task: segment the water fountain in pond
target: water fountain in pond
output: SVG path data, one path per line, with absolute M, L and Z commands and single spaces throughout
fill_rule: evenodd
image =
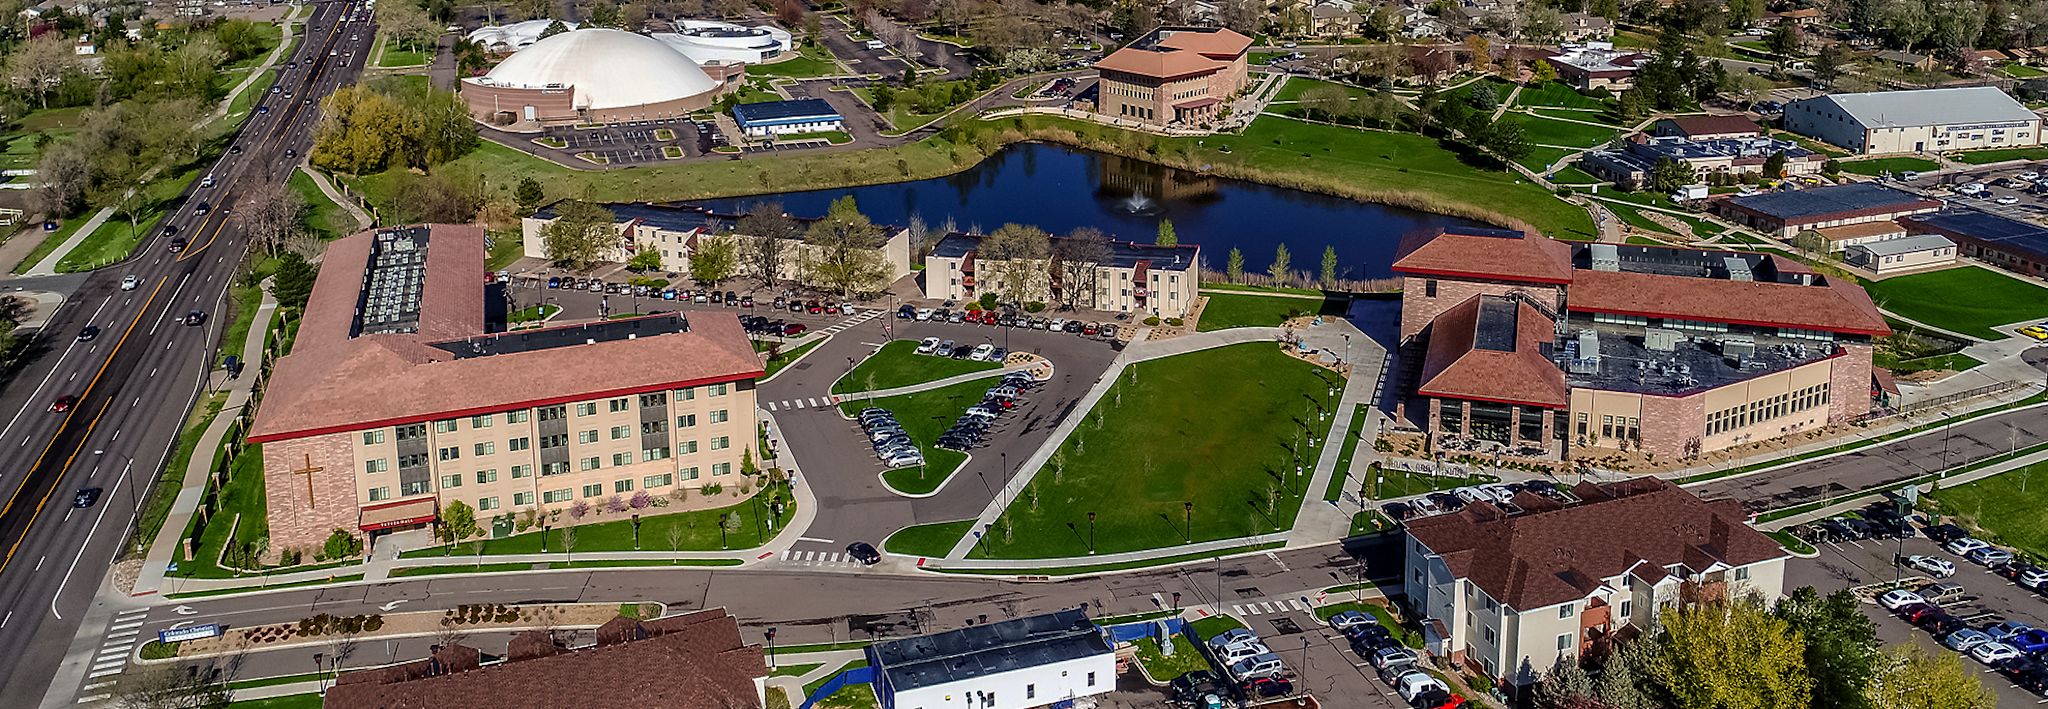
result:
M 1134 190 L 1131 196 L 1122 201 L 1122 206 L 1125 211 L 1132 214 L 1145 215 L 1156 214 L 1163 210 L 1157 201 L 1148 198 L 1140 191 Z

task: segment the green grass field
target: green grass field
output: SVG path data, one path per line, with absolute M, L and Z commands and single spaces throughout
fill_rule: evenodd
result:
M 1617 129 L 1511 114 L 1507 114 L 1501 120 L 1510 120 L 1523 124 L 1526 141 L 1533 145 L 1580 147 L 1590 147 L 1604 144 L 1618 134 Z
M 970 531 L 976 520 L 969 519 L 950 522 L 929 523 L 902 528 L 891 534 L 883 543 L 883 550 L 892 554 L 928 557 L 944 557 L 958 541 Z
M 1531 146 L 1527 155 L 1517 161 L 1522 166 L 1539 173 L 1543 172 L 1551 165 L 1575 152 L 1568 149 L 1540 147 Z M 1560 172 L 1571 168 L 1560 168 Z
M 1349 302 L 1340 298 L 1325 298 L 1321 300 L 1280 296 L 1221 294 L 1210 294 L 1198 324 L 1198 331 L 1210 331 L 1243 327 L 1277 327 L 1289 318 L 1312 314 L 1343 315 Z
M 1839 163 L 1842 171 L 1861 175 L 1876 176 L 1886 172 L 1897 173 L 1908 171 L 1924 172 L 1938 169 L 1939 165 L 1935 161 L 1914 157 L 1892 157 Z
M 1915 321 L 1950 331 L 1985 339 L 2001 339 L 2006 336 L 1991 328 L 2020 321 L 2048 318 L 2048 289 L 1985 268 L 1966 267 L 1897 277 L 1867 283 L 1866 288 L 1880 307 Z
M 778 496 L 784 502 L 780 520 L 786 522 L 795 514 L 795 501 L 785 487 L 772 486 L 756 493 L 754 499 L 738 500 L 727 506 L 668 514 L 657 514 L 642 517 L 639 536 L 641 550 L 670 550 L 667 534 L 670 527 L 680 527 L 684 532 L 677 550 L 706 551 L 755 547 L 765 543 L 782 530 L 768 530 L 771 496 Z M 542 532 L 531 531 L 502 538 L 437 546 L 405 552 L 401 558 L 476 557 L 481 543 L 484 556 L 540 553 L 542 548 Z M 635 549 L 633 523 L 626 512 L 614 512 L 593 518 L 611 517 L 615 521 L 589 522 L 575 526 L 574 552 L 627 551 Z M 548 551 L 563 552 L 562 527 L 557 526 L 546 532 Z M 744 476 L 730 475 L 716 481 L 724 487 L 722 495 L 731 496 Z M 738 515 L 739 527 L 721 534 L 720 520 L 728 513 Z M 590 498 L 594 508 L 602 506 L 603 498 Z M 703 493 L 692 492 L 691 500 L 699 499 Z
M 937 448 L 934 444 L 942 433 L 954 424 L 964 410 L 981 402 L 984 394 L 995 383 L 993 379 L 968 381 L 942 388 L 878 399 L 847 399 L 840 408 L 850 416 L 870 407 L 886 409 L 894 413 L 904 430 L 923 453 L 926 466 L 894 469 L 883 474 L 884 480 L 896 490 L 909 494 L 924 494 L 934 491 L 949 478 L 968 457 L 965 453 Z
M 178 202 L 176 198 L 202 171 L 196 166 L 174 175 L 163 176 L 142 186 L 144 203 L 150 205 L 139 213 L 133 224 L 122 214 L 113 215 L 58 262 L 56 270 L 62 274 L 96 269 L 127 258 Z
M 1953 159 L 1968 164 L 1985 164 L 2015 160 L 2048 160 L 2048 147 L 2017 148 L 1971 151 L 1959 153 Z
M 1366 89 L 1322 80 L 1294 77 L 1290 77 L 1275 95 L 1274 102 L 1290 102 L 1299 101 L 1303 94 L 1314 88 L 1329 86 L 1341 88 L 1347 96 L 1355 99 L 1370 96 L 1372 92 Z
M 1297 460 L 1313 466 L 1331 422 L 1316 411 L 1334 408 L 1340 376 L 1284 354 L 1272 343 L 1247 343 L 1141 362 L 1132 366 L 1059 449 L 1054 463 L 1039 471 L 1018 499 L 1011 503 L 975 555 L 1013 559 L 1086 556 L 1090 550 L 1089 512 L 1097 514 L 1093 529 L 1095 551 L 1110 553 L 1174 546 L 1185 542 L 1240 538 L 1289 528 L 1305 492 L 1308 476 L 1295 474 Z M 1314 446 L 1302 439 L 1305 430 L 1318 437 Z
M 378 58 L 378 66 L 384 68 L 404 68 L 424 66 L 430 63 L 432 59 L 431 55 L 426 51 L 414 49 L 406 49 L 391 45 L 388 38 L 380 35 L 378 45 L 381 53 Z
M 1943 514 L 1965 526 L 1982 530 L 1981 538 L 2015 547 L 2035 559 L 2048 558 L 2048 520 L 2039 513 L 2048 502 L 2048 464 L 2036 464 L 1962 485 L 1944 486 L 1930 495 L 1939 502 Z
M 82 214 L 75 217 L 63 220 L 56 231 L 43 231 L 39 223 L 29 223 L 10 238 L 15 239 L 40 239 L 38 243 L 23 260 L 14 265 L 12 269 L 15 274 L 25 273 L 42 261 L 90 219 L 90 214 Z
M 1598 123 L 1619 128 L 1621 125 L 1620 120 L 1610 112 L 1605 110 L 1595 111 L 1554 108 L 1531 108 L 1532 113 L 1541 117 L 1562 119 L 1574 121 Z
M 747 66 L 747 73 L 752 76 L 800 78 L 811 78 L 844 74 L 849 73 L 835 61 L 828 51 L 817 47 L 805 47 L 800 51 L 799 55 L 785 60 L 762 64 L 751 64 Z
M 1605 109 L 1606 105 L 1602 100 L 1583 95 L 1567 84 L 1557 81 L 1553 81 L 1523 88 L 1514 105 L 1518 106 Z
M 358 223 L 348 212 L 321 192 L 310 176 L 295 170 L 288 179 L 287 184 L 308 205 L 305 226 L 309 232 L 325 242 L 356 232 Z
M 229 543 L 248 544 L 261 537 L 267 536 L 267 503 L 264 490 L 261 445 L 247 445 L 233 460 L 228 480 L 220 490 L 217 510 L 200 532 L 200 546 L 195 558 L 181 563 L 179 568 L 172 576 L 213 579 L 230 578 L 238 576 L 233 570 L 221 567 L 218 562 Z M 199 518 L 195 515 L 192 524 L 196 526 Z M 314 562 L 309 553 L 307 563 Z
M 1001 368 L 1001 363 L 918 354 L 914 352 L 920 343 L 915 340 L 894 340 L 886 344 L 877 352 L 861 362 L 832 385 L 831 393 L 840 394 L 884 390 L 943 379 L 958 375 Z

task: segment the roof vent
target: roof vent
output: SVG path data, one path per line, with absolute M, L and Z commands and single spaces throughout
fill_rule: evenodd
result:
M 1747 261 L 1738 256 L 1731 256 L 1724 257 L 1724 263 L 1729 275 L 1729 280 L 1746 282 L 1754 280 L 1754 276 Z
M 1617 246 L 1610 244 L 1593 244 L 1588 247 L 1592 270 L 1598 271 L 1617 272 L 1621 269 Z

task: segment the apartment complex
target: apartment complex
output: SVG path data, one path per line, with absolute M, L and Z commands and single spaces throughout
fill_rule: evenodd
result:
M 1073 303 L 1078 308 L 1172 318 L 1185 317 L 1199 290 L 1200 245 L 1159 246 L 1125 241 L 1109 241 L 1107 258 L 1091 265 L 1069 265 L 1057 259 L 1064 237 L 1051 237 L 1053 257 L 1014 262 L 980 257 L 983 236 L 958 232 L 946 234 L 925 259 L 924 288 L 926 298 L 973 301 L 985 292 L 996 292 L 1007 302 Z M 1008 277 L 1016 269 L 1029 269 L 1029 276 Z M 1022 286 L 1017 293 L 1006 292 L 1013 286 Z
M 1509 505 L 1478 501 L 1457 512 L 1407 521 L 1404 578 L 1409 608 L 1422 619 L 1429 651 L 1511 685 L 1528 685 L 1560 663 L 1582 657 L 1618 634 L 1653 631 L 1660 615 L 1682 605 L 1754 595 L 1769 603 L 1783 596 L 1784 568 L 1790 554 L 1765 535 L 1745 525 L 1746 513 L 1734 500 L 1706 501 L 1660 478 L 1647 477 L 1606 484 L 1581 483 L 1562 496 L 1572 504 L 1529 492 L 1517 493 Z
M 1247 80 L 1247 51 L 1253 40 L 1229 29 L 1210 27 L 1162 27 L 1098 61 L 1098 111 L 1106 115 L 1158 125 L 1203 126 L 1218 119 L 1230 98 L 1245 87 Z
M 743 214 L 719 212 L 698 205 L 661 203 L 613 203 L 602 205 L 613 214 L 622 236 L 618 247 L 599 256 L 602 261 L 626 262 L 642 251 L 653 250 L 661 255 L 661 270 L 676 273 L 689 273 L 691 258 L 707 240 L 746 237 L 735 230 Z M 886 266 L 889 283 L 911 273 L 911 249 L 907 228 L 884 227 L 883 234 L 870 245 Z M 778 280 L 801 280 L 807 262 L 817 259 L 817 248 L 804 242 L 801 233 L 782 242 L 782 255 L 774 278 Z M 522 237 L 526 256 L 536 258 L 550 257 L 542 229 L 558 219 L 557 204 L 546 205 L 522 220 Z M 751 259 L 741 259 L 741 273 L 753 276 Z M 816 220 L 798 218 L 799 225 Z
M 1938 211 L 1942 206 L 1942 201 L 1872 183 L 1859 182 L 1808 189 L 1769 192 L 1714 200 L 1711 205 L 1717 213 L 1731 221 L 1789 240 L 1803 230 L 1889 221 L 1900 217 Z
M 1639 449 L 1675 459 L 1851 420 L 1871 409 L 1872 338 L 1890 333 L 1883 318 L 1860 286 L 1818 274 L 1797 261 L 1764 254 L 1605 244 L 1572 245 L 1517 231 L 1451 227 L 1410 233 L 1398 248 L 1393 270 L 1403 278 L 1401 342 L 1410 366 L 1396 418 L 1411 420 L 1436 444 L 1446 437 L 1482 441 L 1550 455 L 1575 447 Z
M 1966 87 L 1823 95 L 1792 102 L 1784 108 L 1783 128 L 1862 154 L 1914 153 L 2035 146 L 2041 144 L 2041 117 L 1995 86 Z
M 369 231 L 330 244 L 291 354 L 279 359 L 247 440 L 262 444 L 272 549 L 315 547 L 335 529 L 374 535 L 431 524 L 446 503 L 459 499 L 477 510 L 479 519 L 532 509 L 558 509 L 580 500 L 592 504 L 736 479 L 743 453 L 754 447 L 754 382 L 764 367 L 733 315 L 675 313 L 508 333 L 488 322 L 482 229 L 474 226 L 436 225 Z

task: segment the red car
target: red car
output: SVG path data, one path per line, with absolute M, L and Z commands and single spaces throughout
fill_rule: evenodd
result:
M 61 413 L 69 411 L 75 404 L 78 397 L 74 395 L 63 395 L 54 400 L 49 407 L 49 411 L 56 413 Z
M 817 301 L 813 300 L 806 303 L 806 309 L 809 314 L 822 314 L 824 311 L 823 306 Z
M 1894 612 L 1909 623 L 1916 623 L 1928 616 L 1941 611 L 1935 606 L 1924 603 L 1915 603 L 1901 607 Z
M 998 321 L 999 316 L 997 312 L 992 310 L 984 310 L 981 315 L 981 322 L 986 325 L 996 325 Z
M 782 334 L 785 336 L 793 336 L 798 335 L 806 331 L 806 326 L 801 323 L 789 323 L 785 326 Z

